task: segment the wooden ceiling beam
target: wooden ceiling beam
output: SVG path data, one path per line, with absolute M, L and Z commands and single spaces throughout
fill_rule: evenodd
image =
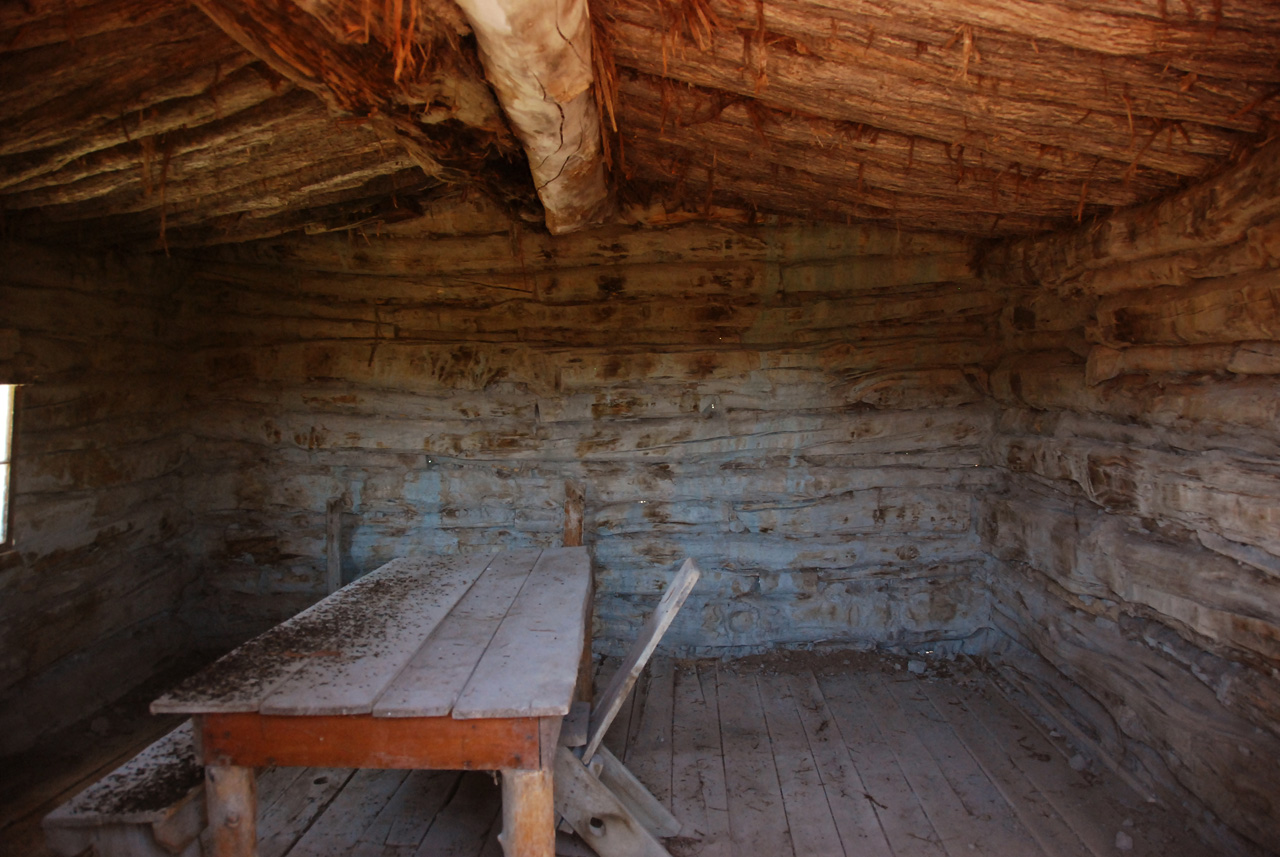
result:
M 146 138 L 101 150 L 74 162 L 53 174 L 41 176 L 9 189 L 5 203 L 10 211 L 81 203 L 118 205 L 120 213 L 156 205 L 154 201 L 143 202 L 144 186 L 149 183 L 158 188 L 163 178 L 168 199 L 178 183 L 205 170 L 224 170 L 248 162 L 243 172 L 255 174 L 282 158 L 286 147 L 299 148 L 332 128 L 332 120 L 308 93 L 295 89 L 284 95 L 186 131 L 159 138 Z M 329 146 L 326 156 L 353 146 L 378 147 L 378 137 L 366 131 L 341 135 L 342 148 Z M 119 193 L 130 194 L 130 199 L 101 199 Z M 143 142 L 151 146 L 149 157 L 143 150 Z M 306 152 L 291 151 L 293 157 Z M 226 180 L 214 175 L 214 182 Z M 270 139 L 269 150 L 263 143 Z
M 923 80 L 958 90 L 1007 99 L 1040 102 L 1077 119 L 1084 115 L 1084 103 L 1096 114 L 1125 124 L 1129 115 L 1179 122 L 1193 122 L 1246 132 L 1258 131 L 1264 114 L 1280 105 L 1255 104 L 1274 69 L 1260 63 L 1242 64 L 1232 78 L 1190 78 L 1156 58 L 1084 52 L 1052 41 L 1034 42 L 1024 36 L 986 28 L 974 30 L 967 60 L 963 37 L 957 37 L 955 28 L 910 18 L 886 20 L 850 12 L 860 7 L 820 10 L 832 15 L 827 29 L 814 28 L 814 8 L 790 3 L 769 3 L 763 13 L 767 33 L 781 35 L 826 60 L 846 65 L 867 65 L 888 69 L 909 80 Z M 743 8 L 722 19 L 722 24 L 748 32 L 759 25 Z M 630 5 L 636 0 L 613 0 Z
M 545 210 L 548 229 L 556 235 L 602 222 L 609 204 L 601 142 L 600 120 L 593 92 L 591 25 L 586 0 L 456 0 L 474 31 L 487 78 L 527 154 L 534 183 Z
M 1066 114 L 1060 106 L 1002 98 L 902 76 L 888 69 L 833 62 L 780 49 L 760 53 L 751 45 L 749 63 L 742 63 L 743 39 L 736 33 L 715 33 L 713 52 L 663 51 L 660 32 L 621 19 L 614 24 L 619 37 L 614 51 L 618 65 L 754 99 L 777 109 L 795 108 L 822 117 L 865 124 L 944 143 L 962 143 L 974 150 L 983 149 L 1011 162 L 1034 165 L 1048 157 L 1084 158 L 1090 166 L 1095 158 L 1110 159 L 1126 168 L 1133 163 L 1181 176 L 1195 177 L 1204 174 L 1231 151 L 1230 134 L 1215 135 L 1193 124 L 1185 128 L 1190 144 L 1179 134 L 1173 147 L 1146 145 L 1154 133 L 1148 124 L 1130 131 L 1125 117 L 1090 116 L 1084 106 L 1077 115 Z
M 222 78 L 192 95 L 180 95 L 143 105 L 134 113 L 89 125 L 80 133 L 53 146 L 0 158 L 0 189 L 29 189 L 43 180 L 47 183 L 67 181 L 67 174 L 61 171 L 76 165 L 71 175 L 80 176 L 92 169 L 89 164 L 75 164 L 82 159 L 94 161 L 104 153 L 121 146 L 132 146 L 134 162 L 141 141 L 181 130 L 185 137 L 191 129 L 196 129 L 289 94 L 294 88 L 283 81 L 274 87 L 264 78 L 261 67 L 252 65 L 229 73 L 224 69 Z
M 401 150 L 391 149 L 368 129 L 354 129 L 334 140 L 317 155 L 313 144 L 332 128 L 332 119 L 304 93 L 296 92 L 291 98 L 270 102 L 243 115 L 197 129 L 188 141 L 176 141 L 165 169 L 160 150 L 142 170 L 126 153 L 109 153 L 101 171 L 80 180 L 7 197 L 10 210 L 41 208 L 40 217 L 51 222 L 153 211 L 158 225 L 160 208 L 170 214 L 190 204 L 212 215 L 224 213 L 214 202 L 224 198 L 241 210 L 288 207 L 290 199 L 306 195 L 315 185 L 334 180 L 345 180 L 367 169 L 395 170 L 412 166 L 412 161 Z
M 894 195 L 887 205 L 878 205 L 862 196 L 831 185 L 818 176 L 791 168 L 776 176 L 741 175 L 726 171 L 717 171 L 710 177 L 704 169 L 691 169 L 679 177 L 655 163 L 647 161 L 636 169 L 635 178 L 670 192 L 673 182 L 681 191 L 677 200 L 692 211 L 712 211 L 718 206 L 735 206 L 757 210 L 762 214 L 782 214 L 801 221 L 816 220 L 855 223 L 870 222 L 904 230 L 944 232 L 981 237 L 1033 233 L 1051 228 L 1055 220 L 1019 211 L 985 215 L 981 212 L 936 209 L 929 200 L 908 194 Z M 756 203 L 767 199 L 767 207 L 761 209 Z
M 83 0 L 73 3 L 62 0 L 29 0 L 21 3 L 0 3 L 0 32 L 7 35 L 3 42 L 4 51 L 18 51 L 62 43 L 72 43 L 104 33 L 117 33 L 122 30 L 145 25 L 184 9 L 170 0 L 132 0 L 126 10 L 115 0 Z
M 1150 4 L 1148 14 L 1135 13 L 1134 4 L 1057 3 L 1046 2 L 993 3 L 988 0 L 897 0 L 883 6 L 900 16 L 914 16 L 1005 31 L 1040 40 L 1053 41 L 1080 50 L 1120 56 L 1164 56 L 1173 67 L 1190 71 L 1207 70 L 1216 62 L 1231 62 L 1242 56 L 1258 56 L 1277 50 L 1276 31 L 1258 25 L 1269 19 L 1275 22 L 1274 3 L 1269 11 L 1267 0 L 1253 0 L 1248 19 L 1215 18 L 1208 8 L 1205 17 L 1196 21 L 1158 15 L 1158 4 Z
M 1013 163 L 987 152 L 967 153 L 931 140 L 922 140 L 890 131 L 788 111 L 773 110 L 749 99 L 724 99 L 714 92 L 685 86 L 664 86 L 663 80 L 626 69 L 619 77 L 619 93 L 626 105 L 629 158 L 634 161 L 635 145 L 650 137 L 664 144 L 682 137 L 715 144 L 715 158 L 722 163 L 732 149 L 753 153 L 752 161 L 790 158 L 813 171 L 828 163 L 834 180 L 852 171 L 869 185 L 942 197 L 984 196 L 992 202 L 997 192 L 1009 207 L 1034 206 L 1038 198 L 1069 200 L 1074 211 L 1083 182 L 1090 182 L 1089 202 L 1117 207 L 1132 204 L 1163 190 L 1168 183 L 1155 181 L 1145 169 L 1126 176 L 1122 165 L 1105 172 L 1098 161 L 1083 170 L 1071 170 L 1052 163 L 1039 168 Z M 712 161 L 710 150 L 702 160 Z
M 1012 210 L 1044 217 L 1069 218 L 1081 207 L 1082 184 L 1031 178 L 972 162 L 966 166 L 927 151 L 933 144 L 917 145 L 913 162 L 908 166 L 906 146 L 888 143 L 882 134 L 880 143 L 856 142 L 841 135 L 825 136 L 823 129 L 801 121 L 768 126 L 762 133 L 739 106 L 726 109 L 716 120 L 699 125 L 694 132 L 663 134 L 658 119 L 631 114 L 626 143 L 630 163 L 658 162 L 678 152 L 694 167 L 716 170 L 717 175 L 751 175 L 761 182 L 790 183 L 790 168 L 801 170 L 832 191 L 884 208 L 892 208 L 895 199 L 909 199 L 912 210 L 956 214 L 966 212 L 995 214 Z M 1119 182 L 1087 185 L 1084 208 L 1091 214 L 1099 205 L 1109 207 L 1131 204 L 1141 199 L 1133 190 Z
M 209 29 L 197 10 L 180 7 L 173 15 L 124 34 L 103 33 L 76 43 L 83 59 L 67 46 L 55 45 L 14 53 L 0 53 L 0 119 L 6 131 L 0 139 L 0 156 L 54 146 L 107 122 L 123 123 L 127 117 L 164 99 L 195 96 L 251 61 L 232 41 Z M 80 61 L 68 63 L 68 54 Z M 140 52 L 138 44 L 149 45 Z

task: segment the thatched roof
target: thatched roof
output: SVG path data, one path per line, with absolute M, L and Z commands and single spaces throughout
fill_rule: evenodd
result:
M 1275 134 L 1280 107 L 1280 6 L 1267 0 L 591 0 L 591 23 L 552 49 L 528 41 L 555 9 L 553 41 L 583 3 L 567 0 L 501 0 L 517 27 L 482 21 L 484 5 L 427 0 L 32 0 L 0 6 L 0 209 L 4 232 L 20 237 L 153 246 L 240 240 L 297 229 L 326 230 L 410 217 L 435 194 L 485 193 L 523 220 L 568 228 L 607 216 L 657 223 L 686 218 L 861 220 L 986 237 L 1052 229 L 1150 199 L 1220 170 Z M 568 135 L 569 119 L 550 129 L 520 112 L 532 79 L 554 117 L 574 115 L 585 130 L 567 161 L 547 157 Z M 609 203 L 589 197 L 604 163 Z M 569 180 L 567 215 L 550 189 Z

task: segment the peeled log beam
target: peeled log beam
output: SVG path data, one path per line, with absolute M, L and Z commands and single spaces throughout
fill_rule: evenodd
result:
M 573 0 L 562 8 L 555 0 L 498 0 L 494 2 L 458 0 L 474 31 L 486 72 L 502 106 L 527 153 L 535 186 L 545 209 L 547 227 L 555 235 L 601 222 L 608 206 L 598 113 L 592 91 L 591 32 L 586 0 Z

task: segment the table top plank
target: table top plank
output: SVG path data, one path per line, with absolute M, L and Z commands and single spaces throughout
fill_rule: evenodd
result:
M 496 717 L 534 717 L 562 715 L 569 711 L 584 642 L 585 606 L 591 578 L 589 556 L 584 548 L 554 548 L 543 552 L 454 705 L 453 718 L 461 719 Z
M 191 714 L 258 711 L 263 700 L 312 660 L 330 661 L 358 628 L 367 625 L 368 606 L 376 602 L 382 606 L 384 615 L 392 613 L 383 596 L 389 579 L 398 579 L 403 593 L 405 570 L 420 569 L 424 561 L 397 559 L 348 585 L 327 598 L 235 649 L 152 703 L 151 712 Z
M 371 713 L 374 700 L 404 667 L 495 558 L 491 555 L 461 555 L 457 556 L 394 560 L 361 580 L 375 579 L 356 594 L 344 633 L 330 651 L 317 653 L 263 699 L 258 711 L 271 715 L 347 715 Z M 347 587 L 329 600 L 339 600 L 351 587 Z
M 541 553 L 538 549 L 507 551 L 496 558 L 425 643 L 374 703 L 373 714 L 380 717 L 420 717 L 443 716 L 448 714 L 529 576 Z

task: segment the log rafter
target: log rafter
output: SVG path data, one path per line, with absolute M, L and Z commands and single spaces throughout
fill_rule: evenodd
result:
M 401 218 L 430 204 L 430 195 L 479 188 L 522 221 L 562 231 L 600 218 L 616 190 L 624 215 L 644 222 L 757 217 L 876 221 L 904 229 L 940 229 L 984 237 L 1057 228 L 1150 200 L 1223 169 L 1275 133 L 1280 121 L 1280 14 L 1269 0 L 1145 4 L 1122 0 L 1029 0 L 1014 7 L 991 0 L 592 0 L 589 16 L 584 0 L 407 0 L 402 4 L 364 4 L 351 0 L 193 0 L 199 6 L 146 0 L 32 0 L 0 9 L 0 220 L 9 235 L 133 242 L 218 242 L 295 227 L 323 230 Z M 609 136 L 599 137 L 600 116 L 611 117 Z M 601 150 L 612 165 L 606 186 Z
M 592 89 L 591 25 L 585 0 L 457 0 L 475 32 L 488 77 L 527 154 L 534 183 L 546 211 L 547 226 L 552 233 L 562 233 L 600 222 L 607 212 L 608 199 L 601 142 L 600 119 Z
M 1259 0 L 1217 4 L 1218 15 L 1153 17 L 1111 0 L 1027 3 L 1001 23 L 1001 4 L 910 0 L 901 3 L 776 0 L 756 5 L 719 0 L 597 0 L 592 9 L 609 20 L 620 83 L 623 146 L 630 176 L 669 187 L 687 209 L 710 211 L 723 204 L 797 216 L 869 217 L 914 227 L 1006 232 L 1037 231 L 1143 201 L 1216 171 L 1266 135 L 1279 119 L 1280 22 Z M 1103 46 L 1097 36 L 1058 26 L 1067 13 L 1103 20 L 1120 35 Z M 954 213 L 968 206 L 980 228 L 966 229 Z

